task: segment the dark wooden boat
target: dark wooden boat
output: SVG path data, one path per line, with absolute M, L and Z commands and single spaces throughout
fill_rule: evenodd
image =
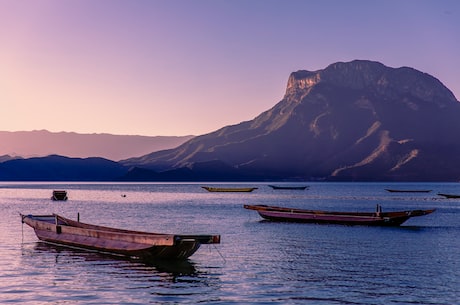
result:
M 71 220 L 55 214 L 49 215 L 21 215 L 22 221 L 33 228 L 38 238 L 43 241 L 60 245 L 74 247 L 106 253 L 130 257 L 137 257 L 145 259 L 157 258 L 166 259 L 183 259 L 187 258 L 197 251 L 201 244 L 213 244 L 220 243 L 220 235 L 182 235 L 151 233 L 113 228 L 83 223 L 78 221 Z
M 460 195 L 453 194 L 439 193 L 436 195 L 442 196 L 449 199 L 453 199 L 460 198 Z
M 55 201 L 66 201 L 68 199 L 67 195 L 67 191 L 63 190 L 54 190 L 52 194 L 51 199 Z
M 414 190 L 398 189 L 385 189 L 386 191 L 396 193 L 428 193 L 432 191 L 433 190 Z
M 309 187 L 307 186 L 287 186 L 271 185 L 267 185 L 270 187 L 275 190 L 304 190 Z
M 251 192 L 254 190 L 259 189 L 256 187 L 251 187 L 231 188 L 213 187 L 209 187 L 203 186 L 202 188 L 210 192 Z
M 382 212 L 380 207 L 378 204 L 376 212 L 337 212 L 289 208 L 261 205 L 244 205 L 244 208 L 257 211 L 263 218 L 274 221 L 296 222 L 317 223 L 342 224 L 347 225 L 359 225 L 382 226 L 398 226 L 410 218 L 413 217 L 426 215 L 434 212 L 434 209 L 428 210 L 415 210 L 392 212 Z

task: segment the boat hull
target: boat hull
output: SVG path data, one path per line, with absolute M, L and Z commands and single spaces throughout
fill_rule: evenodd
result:
M 380 212 L 372 213 L 335 212 L 295 209 L 258 205 L 245 205 L 244 208 L 257 211 L 262 218 L 273 221 L 293 222 L 334 224 L 351 225 L 384 226 L 399 226 L 410 218 L 412 217 L 426 215 L 431 213 L 435 210 L 418 210 L 395 212 L 388 212 L 384 213 Z
M 430 190 L 408 190 L 392 189 L 384 189 L 387 191 L 393 193 L 429 193 L 432 191 Z
M 139 257 L 147 259 L 155 258 L 168 259 L 186 259 L 196 252 L 202 244 L 220 243 L 220 235 L 182 235 L 162 234 L 142 232 L 118 229 L 87 224 L 77 222 L 55 215 L 36 216 L 30 215 L 22 215 L 22 221 L 33 228 L 38 239 L 47 242 L 60 245 L 84 249 L 106 253 L 132 257 Z
M 210 192 L 251 192 L 259 188 L 256 187 L 242 188 L 226 188 L 208 187 L 201 187 L 204 189 Z
M 55 201 L 66 201 L 68 199 L 67 194 L 68 193 L 64 190 L 54 190 L 52 194 L 51 199 Z
M 436 195 L 442 196 L 448 199 L 456 199 L 460 198 L 460 195 L 451 194 L 439 193 Z
M 275 190 L 304 190 L 309 186 L 282 186 L 270 185 L 268 186 Z

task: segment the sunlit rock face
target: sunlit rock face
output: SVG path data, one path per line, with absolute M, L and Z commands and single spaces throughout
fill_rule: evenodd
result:
M 391 68 L 377 62 L 362 60 L 351 61 L 332 64 L 322 70 L 293 72 L 288 79 L 285 95 L 281 101 L 252 120 L 223 128 L 212 133 L 196 137 L 175 149 L 154 153 L 138 158 L 124 160 L 123 164 L 164 172 L 188 167 L 199 179 L 201 173 L 213 174 L 215 178 L 223 180 L 231 174 L 232 179 L 282 179 L 368 181 L 460 181 L 460 104 L 452 93 L 438 79 L 409 67 Z

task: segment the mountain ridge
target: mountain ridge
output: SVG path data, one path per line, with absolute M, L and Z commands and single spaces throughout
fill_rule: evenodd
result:
M 132 157 L 140 156 L 154 151 L 173 148 L 185 142 L 194 136 L 150 136 L 128 135 L 117 135 L 105 133 L 97 134 L 84 134 L 72 132 L 50 132 L 46 130 L 35 130 L 33 131 L 17 131 L 13 132 L 5 131 L 0 131 L 0 156 L 4 155 L 8 155 L 13 158 L 20 157 L 26 158 L 35 157 L 42 157 L 55 154 L 71 157 L 80 158 L 99 157 L 117 161 Z
M 242 176 L 254 179 L 353 180 L 369 180 L 414 181 L 439 179 L 451 181 L 460 180 L 460 174 L 449 165 L 460 165 L 454 153 L 460 153 L 460 147 L 457 143 L 460 129 L 460 104 L 451 91 L 433 76 L 408 67 L 391 68 L 377 62 L 361 60 L 345 63 L 339 62 L 317 71 L 300 70 L 290 74 L 285 95 L 281 101 L 252 120 L 225 127 L 209 134 L 198 136 L 175 148 L 121 161 L 125 165 L 163 172 L 185 167 L 189 168 L 215 160 L 238 171 Z
M 45 157 L 37 157 L 25 159 L 16 159 L 7 161 L 0 163 L 0 181 L 114 181 L 126 174 L 127 170 L 125 167 L 117 162 L 102 158 L 97 157 L 83 158 L 73 158 L 56 155 L 50 155 Z

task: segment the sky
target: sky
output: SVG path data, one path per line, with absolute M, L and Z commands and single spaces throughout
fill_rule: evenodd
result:
M 48 130 L 53 132 L 104 133 L 125 135 L 176 136 L 206 134 L 225 126 L 251 120 L 283 99 L 289 74 L 299 70 L 317 71 L 335 62 L 345 62 L 357 59 L 378 61 L 389 67 L 411 67 L 436 77 L 460 99 L 460 1 L 454 0 L 251 0 L 28 0 L 0 0 L 0 131 Z

